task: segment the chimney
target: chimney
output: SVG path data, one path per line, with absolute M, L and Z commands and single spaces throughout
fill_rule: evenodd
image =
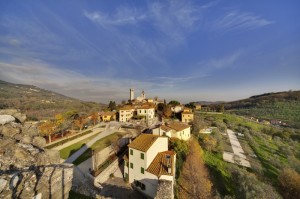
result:
M 167 165 L 167 166 L 168 171 L 167 169 L 169 175 L 170 174 L 172 173 L 171 165 L 171 162 L 170 157 L 171 159 L 170 155 L 166 155 Z

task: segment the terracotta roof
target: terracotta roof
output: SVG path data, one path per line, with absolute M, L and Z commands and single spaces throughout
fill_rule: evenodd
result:
M 189 107 L 184 107 L 183 110 L 183 112 L 192 112 L 192 109 L 188 108 Z
M 155 108 L 155 104 L 151 103 L 145 103 L 143 104 L 139 107 L 136 109 L 150 109 Z
M 140 151 L 146 152 L 152 145 L 157 139 L 160 136 L 149 134 L 142 134 L 139 136 L 133 141 L 128 145 L 128 147 L 139 150 Z
M 171 175 L 171 176 L 175 173 L 174 170 L 175 172 L 173 165 L 174 167 L 174 157 L 176 154 L 175 152 L 171 151 L 166 151 L 158 153 L 149 166 L 146 171 L 155 175 L 159 177 L 162 175 Z M 168 173 L 168 167 L 171 167 L 171 173 Z
M 103 116 L 112 116 L 116 114 L 115 112 L 104 112 L 100 114 Z
M 162 125 L 160 128 L 165 131 L 167 132 L 173 129 L 165 125 Z
M 177 131 L 180 131 L 190 127 L 189 125 L 179 122 L 173 122 L 175 123 L 167 124 L 167 126 Z
M 132 106 L 128 105 L 124 105 L 123 107 L 120 107 L 120 110 L 129 110 L 134 109 Z

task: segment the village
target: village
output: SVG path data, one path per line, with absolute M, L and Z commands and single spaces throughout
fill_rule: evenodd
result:
M 133 194 L 137 191 L 143 196 L 154 198 L 161 194 L 174 199 L 174 188 L 176 168 L 176 153 L 169 146 L 169 139 L 178 139 L 184 141 L 188 141 L 191 136 L 191 126 L 194 116 L 193 109 L 173 101 L 167 105 L 165 100 L 146 98 L 146 94 L 143 90 L 140 96 L 135 97 L 134 89 L 130 88 L 128 101 L 111 109 L 100 111 L 96 114 L 94 113 L 85 117 L 79 117 L 74 122 L 74 126 L 78 128 L 79 132 L 70 132 L 67 128 L 64 137 L 59 133 L 48 134 L 46 148 L 60 151 L 62 163 L 74 163 L 74 174 L 73 185 L 75 190 L 79 193 L 95 197 L 96 195 L 120 197 L 117 192 L 112 191 L 107 184 L 107 180 L 120 179 L 117 183 L 119 187 L 122 186 L 129 190 L 127 194 Z M 103 148 L 98 148 L 97 143 L 102 140 L 117 135 Z M 200 110 L 202 106 L 197 104 L 194 110 Z M 41 131 L 48 129 L 41 124 Z M 68 154 L 66 156 L 62 155 L 66 150 Z M 92 153 L 86 154 L 92 148 Z M 44 121 L 45 126 L 48 121 Z M 81 145 L 77 146 L 80 141 Z M 113 184 L 116 182 L 109 182 Z
M 193 104 L 193 107 L 188 107 L 176 101 L 171 101 L 167 104 L 165 100 L 146 98 L 146 94 L 143 90 L 140 96 L 135 97 L 134 89 L 129 89 L 129 98 L 127 102 L 117 106 L 114 101 L 109 104 L 110 109 L 105 110 L 89 115 L 84 118 L 78 117 L 74 123 L 80 131 L 57 139 L 54 134 L 49 138 L 46 148 L 60 151 L 62 163 L 74 163 L 73 189 L 78 193 L 94 197 L 99 196 L 123 198 L 131 197 L 142 198 L 145 196 L 151 198 L 174 198 L 174 190 L 176 170 L 176 152 L 169 145 L 177 140 L 188 142 L 192 136 L 192 126 L 194 118 L 194 113 L 201 111 L 201 104 Z M 231 132 L 230 141 L 232 141 L 232 152 L 224 152 L 223 157 L 224 161 L 238 164 L 247 167 L 251 167 L 243 151 L 236 138 L 233 132 Z M 215 127 L 200 129 L 199 134 L 210 134 Z M 122 187 L 122 191 L 119 192 L 111 187 Z M 101 146 L 99 143 L 107 138 L 105 146 Z M 40 128 L 43 130 L 43 123 Z M 91 125 L 87 125 L 89 120 Z

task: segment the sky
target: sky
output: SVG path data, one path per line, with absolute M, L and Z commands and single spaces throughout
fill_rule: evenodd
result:
M 20 1 L 0 1 L 0 79 L 14 83 L 30 84 L 83 100 L 106 103 L 113 99 L 118 102 L 129 99 L 129 89 L 134 87 L 136 97 L 144 90 L 147 98 L 157 96 L 161 99 L 176 100 L 185 103 L 192 101 L 228 101 L 240 99 L 263 93 L 292 90 L 300 90 L 300 0 L 253 0 L 249 1 L 231 0 L 190 0 L 161 0 L 157 1 L 131 0 L 108 1 L 92 0 L 63 1 L 55 0 L 34 0 Z

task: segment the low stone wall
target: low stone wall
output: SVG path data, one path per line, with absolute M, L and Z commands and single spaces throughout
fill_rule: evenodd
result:
M 94 182 L 97 183 L 102 183 L 108 180 L 111 174 L 116 172 L 116 171 L 119 167 L 119 160 L 117 159 L 111 164 L 102 172 L 96 177 L 95 176 Z
M 93 157 L 94 159 L 95 162 L 96 160 L 96 164 L 95 164 L 97 167 L 102 164 L 105 160 L 114 153 L 114 150 L 112 146 L 109 146 L 100 151 L 93 155 L 96 157 Z

